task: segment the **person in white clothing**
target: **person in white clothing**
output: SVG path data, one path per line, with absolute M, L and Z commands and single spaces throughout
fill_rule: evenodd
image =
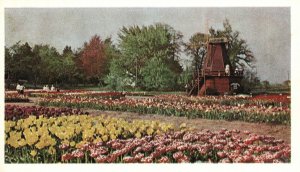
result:
M 230 76 L 230 66 L 227 64 L 225 67 L 225 74 L 226 76 Z
M 26 86 L 20 85 L 19 89 L 20 87 L 20 93 L 23 97 L 24 95 L 25 87 Z
M 234 74 L 236 75 L 240 74 L 239 73 L 238 74 L 239 70 L 236 66 Z
M 21 91 L 20 84 L 17 84 L 16 89 L 19 94 L 20 94 L 20 89 Z
M 51 91 L 55 91 L 55 88 L 52 84 L 51 89 Z
M 48 85 L 46 85 L 45 90 L 45 91 L 49 91 L 50 90 Z

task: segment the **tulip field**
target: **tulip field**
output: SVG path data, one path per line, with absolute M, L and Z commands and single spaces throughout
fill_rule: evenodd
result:
M 215 97 L 211 96 L 203 97 L 189 97 L 182 95 L 163 95 L 147 96 L 140 98 L 135 98 L 128 94 L 117 92 L 65 91 L 58 92 L 45 92 L 41 91 L 27 92 L 26 96 L 29 100 L 33 97 L 38 100 L 32 105 L 5 104 L 5 163 L 201 163 L 205 162 L 210 163 L 289 163 L 291 159 L 291 146 L 282 139 L 266 134 L 258 134 L 242 129 L 228 129 L 224 128 L 216 130 L 206 129 L 197 130 L 183 123 L 177 126 L 170 122 L 155 120 L 143 119 L 143 114 L 155 114 L 163 116 L 193 119 L 201 119 L 235 121 L 241 121 L 249 123 L 290 126 L 290 98 L 286 95 L 263 95 L 248 97 L 233 97 L 225 96 Z M 142 117 L 138 119 L 128 119 L 113 117 L 106 114 L 87 112 L 91 109 L 127 113 L 137 113 Z M 15 96 L 11 93 L 4 95 L 8 98 Z
M 44 106 L 73 107 L 71 108 L 87 108 L 103 110 L 120 111 L 135 112 L 143 114 L 158 114 L 170 116 L 184 116 L 190 118 L 199 118 L 223 120 L 237 120 L 249 122 L 258 122 L 280 124 L 290 124 L 290 113 L 289 100 L 287 99 L 280 102 L 277 102 L 273 100 L 264 99 L 246 98 L 216 97 L 190 97 L 174 95 L 160 95 L 143 99 L 134 99 L 122 97 L 118 99 L 105 99 L 97 97 L 93 94 L 88 93 L 84 94 L 59 94 L 50 94 L 46 95 L 40 100 L 39 105 Z

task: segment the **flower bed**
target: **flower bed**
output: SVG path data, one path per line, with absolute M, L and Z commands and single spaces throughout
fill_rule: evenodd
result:
M 140 97 L 146 96 L 150 97 L 151 96 L 155 96 L 153 94 L 146 92 L 125 92 L 125 95 L 128 96 L 142 96 Z
M 156 96 L 161 100 L 168 101 L 172 100 L 173 101 L 179 101 L 192 102 L 204 104 L 209 105 L 218 104 L 222 105 L 235 106 L 261 106 L 268 107 L 272 106 L 283 107 L 290 107 L 291 99 L 290 101 L 289 95 L 267 95 L 247 96 L 200 96 L 190 97 L 178 95 L 159 95 L 161 96 Z
M 103 141 L 104 142 L 114 139 L 140 138 L 149 135 L 153 135 L 169 131 L 173 129 L 173 126 L 169 124 L 161 123 L 154 121 L 148 121 L 136 120 L 129 122 L 122 119 L 111 118 L 102 116 L 74 115 L 48 118 L 42 115 L 36 115 L 40 117 L 33 116 L 15 121 L 5 121 L 5 162 L 9 163 L 24 162 L 60 162 L 61 156 L 63 154 L 68 150 L 73 150 L 91 142 L 96 143 Z
M 290 145 L 284 144 L 282 140 L 277 140 L 270 136 L 265 136 L 253 134 L 249 134 L 246 139 L 242 139 L 239 135 L 237 130 L 228 130 L 224 129 L 218 132 L 214 132 L 207 130 L 199 132 L 187 132 L 183 131 L 179 132 L 173 132 L 155 136 L 146 136 L 142 138 L 136 138 L 124 140 L 119 139 L 106 142 L 91 143 L 84 145 L 78 149 L 70 151 L 62 155 L 61 162 L 76 162 L 79 160 L 81 163 L 85 159 L 83 155 L 88 155 L 91 162 L 106 163 L 190 163 L 204 162 L 247 163 L 267 163 L 290 162 Z
M 142 99 L 136 99 L 124 98 L 112 100 L 88 97 L 66 96 L 51 97 L 49 96 L 42 99 L 41 98 L 40 105 L 45 106 L 54 106 L 78 108 L 89 108 L 103 110 L 105 110 L 136 112 L 144 114 L 156 114 L 180 116 L 185 116 L 191 118 L 199 118 L 223 120 L 239 120 L 249 122 L 258 122 L 280 124 L 290 124 L 290 111 L 289 107 L 283 106 L 273 106 L 257 105 L 249 103 L 247 104 L 220 105 L 216 99 L 209 97 L 203 100 L 200 98 L 192 98 L 181 96 L 163 96 L 156 96 L 152 98 Z M 201 103 L 201 101 L 208 101 L 212 103 Z M 233 98 L 229 98 L 228 102 L 232 101 Z M 221 98 L 222 99 L 226 100 L 226 96 Z
M 40 92 L 34 92 L 30 93 L 30 96 L 35 97 L 47 97 L 56 98 L 62 96 L 69 97 L 67 96 L 74 97 L 88 97 L 92 98 L 111 99 L 119 99 L 126 96 L 125 95 L 125 94 L 121 92 L 105 92 L 91 91 L 87 91 L 79 90 L 81 91 L 67 90 L 62 90 L 64 91 L 57 92 L 53 92 L 49 91 L 49 92 L 44 91 Z
M 286 94 L 266 94 L 264 95 L 258 95 L 251 98 L 250 99 L 256 102 L 263 103 L 270 103 L 270 104 L 274 102 L 276 102 L 273 104 L 277 105 L 280 104 L 278 105 L 286 106 L 284 105 L 289 106 L 290 106 L 291 100 L 290 95 Z
M 11 92 L 13 93 L 5 93 L 5 102 L 29 102 L 30 100 L 28 98 L 28 94 L 21 95 L 15 92 Z
M 141 163 L 181 163 L 213 162 L 238 163 L 255 162 L 259 163 L 266 162 L 271 163 L 286 162 L 290 162 L 291 154 L 291 146 L 271 136 L 257 135 L 246 131 L 241 133 L 240 131 L 223 129 L 219 131 L 215 132 L 208 130 L 203 130 L 198 132 L 192 131 L 171 131 L 173 127 L 167 124 L 150 121 L 138 121 L 128 122 L 121 119 L 111 118 L 107 118 L 100 116 L 95 117 L 83 115 L 75 116 L 64 116 L 56 118 L 48 118 L 40 117 L 36 119 L 34 116 L 16 121 L 5 121 L 5 136 L 6 140 L 5 151 L 5 163 L 12 163 L 19 162 L 50 163 L 62 162 L 65 163 Z
M 47 117 L 56 117 L 64 115 L 76 115 L 84 114 L 88 115 L 89 114 L 88 112 L 84 112 L 79 109 L 63 108 L 51 108 L 35 106 L 25 106 L 9 105 L 5 105 L 5 120 L 17 120 L 27 118 L 30 116 L 34 116 L 38 117 L 42 115 L 42 116 Z

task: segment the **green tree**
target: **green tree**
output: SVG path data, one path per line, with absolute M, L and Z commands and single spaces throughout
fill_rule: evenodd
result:
M 243 89 L 242 91 L 246 93 L 250 93 L 257 88 L 261 86 L 260 80 L 256 73 L 256 72 L 248 70 L 245 70 L 243 76 L 243 78 L 241 84 Z
M 37 70 L 34 74 L 36 78 L 40 78 L 41 79 L 37 79 L 40 83 L 47 84 L 51 84 L 59 82 L 61 82 L 58 78 L 61 72 L 62 66 L 62 60 L 56 48 L 52 47 L 48 45 L 35 45 L 33 51 L 37 59 L 41 59 L 40 60 L 37 66 L 39 67 L 35 70 Z
M 191 81 L 193 76 L 194 70 L 192 67 L 188 67 L 188 65 L 183 71 L 181 74 L 179 79 L 178 82 L 179 85 L 181 90 L 185 90 L 186 92 L 187 86 L 189 86 L 190 82 Z
M 209 35 L 201 33 L 194 33 L 196 34 L 192 35 L 188 42 L 184 44 L 184 46 L 186 54 L 192 56 L 192 66 L 195 71 L 198 68 L 200 71 L 202 68 L 202 64 L 207 51 L 207 42 Z
M 15 72 L 14 70 L 15 66 L 14 61 L 12 55 L 10 51 L 10 48 L 7 48 L 5 45 L 5 79 L 11 81 L 12 78 L 13 80 L 14 76 L 14 72 Z
M 78 70 L 74 60 L 75 58 L 75 56 L 72 51 L 64 51 L 63 55 L 62 56 L 60 70 L 60 74 L 59 72 L 58 78 L 60 78 L 61 82 L 70 84 L 74 84 L 76 82 L 76 78 L 78 74 Z
M 143 83 L 147 90 L 169 90 L 173 88 L 174 88 L 176 81 L 176 76 L 162 60 L 162 58 L 156 57 L 155 57 L 151 59 L 150 60 L 147 64 L 142 70 L 141 73 L 143 77 Z
M 15 83 L 21 80 L 26 80 L 31 83 L 34 83 L 36 86 L 36 78 L 35 78 L 38 72 L 39 65 L 40 59 L 36 56 L 31 47 L 27 42 L 23 44 L 20 41 L 10 47 L 9 48 L 5 47 L 5 77 L 7 84 L 8 87 L 12 81 L 13 82 Z
M 120 30 L 119 37 L 119 44 L 121 56 L 119 57 L 120 64 L 119 68 L 125 68 L 126 76 L 135 82 L 136 87 L 143 87 L 143 79 L 142 70 L 152 58 L 156 57 L 160 57 L 162 60 L 171 71 L 179 75 L 183 71 L 179 63 L 178 57 L 180 50 L 180 46 L 182 37 L 181 33 L 177 32 L 171 27 L 167 25 L 161 24 L 156 24 L 154 25 L 138 27 L 140 26 L 132 26 L 128 28 L 124 27 Z M 117 74 L 110 74 L 117 77 Z
M 135 87 L 134 78 L 126 69 L 127 68 L 122 67 L 124 63 L 121 58 L 113 58 L 111 61 L 109 68 L 110 73 L 106 76 L 105 81 L 106 84 L 108 84 L 108 87 L 113 89 L 114 90 L 123 90 L 127 88 L 128 87 Z

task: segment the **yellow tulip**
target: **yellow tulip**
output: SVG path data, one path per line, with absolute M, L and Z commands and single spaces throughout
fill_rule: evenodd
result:
M 26 143 L 25 139 L 20 139 L 18 142 L 19 146 L 22 147 L 26 145 Z
M 142 133 L 138 132 L 136 134 L 135 132 L 135 137 L 140 138 L 141 138 L 141 134 Z
M 48 153 L 52 155 L 56 154 L 56 149 L 55 148 L 51 146 L 50 148 L 49 146 Z
M 70 146 L 73 147 L 77 144 L 73 141 L 71 143 L 70 141 Z
M 107 135 L 103 135 L 101 138 L 104 142 L 107 141 L 108 141 L 108 136 Z
M 30 153 L 31 156 L 35 157 L 37 153 L 38 152 L 34 150 L 33 149 Z

